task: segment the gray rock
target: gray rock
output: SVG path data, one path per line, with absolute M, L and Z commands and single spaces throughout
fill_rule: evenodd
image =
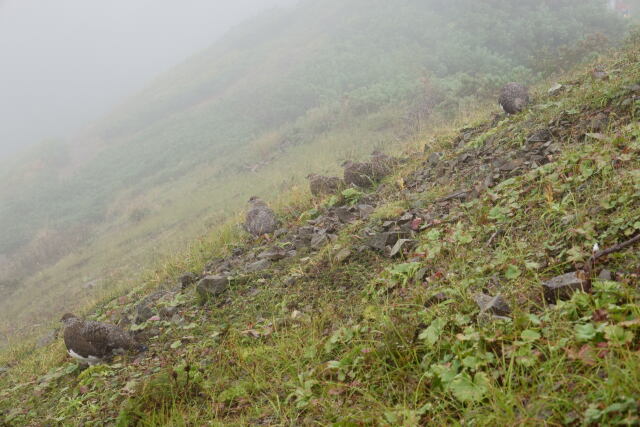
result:
M 603 81 L 605 80 L 609 80 L 609 75 L 606 71 L 601 68 L 596 68 L 592 71 L 591 75 L 594 80 L 599 80 Z
M 348 260 L 351 257 L 352 253 L 350 249 L 346 248 L 341 250 L 335 255 L 334 259 L 336 263 L 341 264 Z
M 214 298 L 219 296 L 223 294 L 229 287 L 229 280 L 228 276 L 218 275 L 211 275 L 205 277 L 199 281 L 196 287 L 197 292 L 201 297 L 205 299 Z
M 289 231 L 285 228 L 278 228 L 274 233 L 274 237 L 278 238 L 283 236 L 287 234 L 288 232 Z
M 543 283 L 544 294 L 545 300 L 549 303 L 554 303 L 559 300 L 565 300 L 570 298 L 575 291 L 580 290 L 588 290 L 588 281 L 580 277 L 579 272 L 572 272 L 554 278 Z
M 0 366 L 0 375 L 2 375 L 8 372 L 9 370 L 9 368 L 2 366 Z
M 344 181 L 337 177 L 328 177 L 320 175 L 315 174 L 311 174 L 306 177 L 309 181 L 310 190 L 313 196 L 317 197 L 336 193 L 339 190 L 344 186 Z
M 178 314 L 174 314 L 171 318 L 171 322 L 176 325 L 181 325 L 185 323 L 183 318 Z
M 289 277 L 284 280 L 284 284 L 286 287 L 294 285 L 296 282 L 297 278 L 292 276 L 293 277 Z
M 374 166 L 370 163 L 364 163 L 347 161 L 342 164 L 344 171 L 344 182 L 348 185 L 352 185 L 357 187 L 366 188 L 373 186 L 375 179 Z
M 415 240 L 409 239 L 399 239 L 395 244 L 391 250 L 389 256 L 392 258 L 398 255 L 402 254 L 403 249 L 408 248 L 412 246 L 415 246 L 416 242 Z
M 506 316 L 510 314 L 511 310 L 508 304 L 502 296 L 498 295 L 494 297 L 484 294 L 477 294 L 474 298 L 474 300 L 480 309 L 482 313 L 490 313 L 499 316 Z
M 135 324 L 142 324 L 154 315 L 153 311 L 150 304 L 144 301 L 136 306 L 136 313 L 134 321 Z
M 283 259 L 287 257 L 288 255 L 287 251 L 283 249 L 272 249 L 263 252 L 258 255 L 258 259 L 266 259 L 270 261 L 275 262 Z
M 393 246 L 400 238 L 404 238 L 407 234 L 395 232 L 382 232 L 384 233 L 379 233 L 369 237 L 370 238 L 366 241 L 366 245 L 371 248 L 385 253 L 387 247 Z
M 375 210 L 375 207 L 371 205 L 365 204 L 361 204 L 357 206 L 357 207 L 359 214 L 360 217 L 364 219 L 371 215 Z
M 246 266 L 245 271 L 249 273 L 255 273 L 266 270 L 267 269 L 271 266 L 271 261 L 267 259 L 262 259 L 262 260 L 252 263 Z
M 598 277 L 598 279 L 602 280 L 603 281 L 613 281 L 614 279 L 614 274 L 609 270 L 605 269 L 601 271 Z
M 325 246 L 329 241 L 329 240 L 328 236 L 324 233 L 320 233 L 315 235 L 314 235 L 311 241 L 311 248 L 315 250 L 318 250 Z
M 536 131 L 526 139 L 528 143 L 541 142 L 545 142 L 550 141 L 553 139 L 553 135 L 551 133 L 548 129 L 541 129 Z
M 196 282 L 197 278 L 195 274 L 190 272 L 186 272 L 179 277 L 179 281 L 181 285 L 181 289 L 185 289 L 192 284 Z
M 160 316 L 163 318 L 167 319 L 171 318 L 178 313 L 179 309 L 177 306 L 169 306 L 165 307 L 160 308 Z
M 436 152 L 432 152 L 427 158 L 427 165 L 431 167 L 435 167 L 440 162 L 442 155 L 443 154 Z
M 340 207 L 338 208 L 337 208 L 333 211 L 337 217 L 340 221 L 341 222 L 346 224 L 352 222 L 356 219 L 355 215 L 351 212 L 350 208 L 344 207 Z
M 549 87 L 548 93 L 549 95 L 554 96 L 558 94 L 563 90 L 565 86 L 561 84 L 557 83 L 550 88 Z

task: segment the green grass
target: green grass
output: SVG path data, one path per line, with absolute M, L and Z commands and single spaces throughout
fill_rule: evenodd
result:
M 626 87 L 640 78 L 637 46 L 612 56 L 606 63 L 609 70 L 618 70 L 608 82 L 592 82 L 585 69 L 565 77 L 580 84 L 556 99 L 540 93 L 528 111 L 495 124 L 478 121 L 474 147 L 456 148 L 452 136 L 441 135 L 428 141 L 433 150 L 444 151 L 444 161 L 453 161 L 466 152 L 477 158 L 492 143 L 490 156 L 509 156 L 523 147 L 526 136 L 554 122 L 558 151 L 546 165 L 504 179 L 472 201 L 441 204 L 433 200 L 475 183 L 482 171 L 478 167 L 459 164 L 450 169 L 446 185 L 431 179 L 425 192 L 402 191 L 401 187 L 426 157 L 409 145 L 412 161 L 378 189 L 383 202 L 372 218 L 342 229 L 338 241 L 315 254 L 276 264 L 266 277 L 256 277 L 232 287 L 227 304 L 200 304 L 194 291 L 169 296 L 162 304 L 179 305 L 183 323 L 157 322 L 160 334 L 150 341 L 150 350 L 139 360 L 124 359 L 80 372 L 66 357 L 60 341 L 37 351 L 24 345 L 3 354 L 0 363 L 12 366 L 0 379 L 0 412 L 9 425 L 46 423 L 102 425 L 350 425 L 634 425 L 640 421 L 640 390 L 638 252 L 632 248 L 599 261 L 598 267 L 620 272 L 615 282 L 595 280 L 592 293 L 577 292 L 571 299 L 549 307 L 542 298 L 541 281 L 577 268 L 590 255 L 594 242 L 605 248 L 640 232 L 639 125 L 634 118 L 636 105 L 624 102 L 633 94 Z M 418 237 L 418 263 L 388 259 L 370 251 L 357 252 L 344 264 L 335 263 L 332 256 L 343 246 L 359 247 L 361 230 L 391 216 L 397 207 L 420 203 L 438 219 Z M 106 299 L 91 312 L 94 318 L 106 320 L 116 317 L 146 294 L 186 270 L 200 271 L 205 261 L 244 242 L 231 223 L 222 231 L 192 244 L 191 250 L 150 273 L 124 298 Z M 496 319 L 481 313 L 472 298 L 477 291 L 503 295 L 513 310 L 508 319 Z M 314 203 L 296 192 L 279 209 L 292 227 Z M 583 137 L 582 120 L 602 110 L 609 114 L 609 126 L 595 135 Z M 441 292 L 449 299 L 434 301 L 432 297 Z M 424 267 L 425 279 L 415 276 Z
M 409 2 L 325 0 L 321 5 L 310 0 L 291 10 L 269 13 L 235 30 L 217 44 L 164 75 L 109 116 L 72 140 L 45 143 L 0 171 L 0 323 L 0 338 L 18 339 L 45 331 L 60 314 L 78 306 L 90 306 L 108 294 L 136 285 L 145 266 L 164 262 L 167 257 L 180 257 L 193 241 L 231 220 L 251 196 L 257 194 L 277 204 L 286 190 L 297 187 L 302 195 L 307 173 L 336 173 L 342 160 L 364 158 L 375 148 L 390 152 L 400 151 L 405 141 L 434 127 L 452 117 L 472 118 L 480 103 L 492 103 L 501 84 L 511 80 L 535 82 L 550 69 L 570 66 L 605 50 L 622 36 L 626 26 L 620 18 L 604 12 L 601 0 L 554 6 L 553 14 L 540 1 L 499 1 L 496 7 L 465 0 L 444 7 L 437 1 Z M 592 32 L 607 34 L 608 39 L 581 39 Z M 85 289 L 84 284 L 96 282 L 94 290 Z

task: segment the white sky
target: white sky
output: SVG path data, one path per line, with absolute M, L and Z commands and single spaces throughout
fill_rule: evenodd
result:
M 153 77 L 209 45 L 234 25 L 266 9 L 295 2 L 295 0 L 0 0 L 0 159 L 28 145 L 50 137 L 65 137 L 106 112 L 129 94 L 140 89 Z

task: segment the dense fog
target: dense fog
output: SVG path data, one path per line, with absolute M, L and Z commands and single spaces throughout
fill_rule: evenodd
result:
M 0 118 L 0 159 L 24 146 L 52 137 L 64 137 L 111 108 L 128 94 L 141 88 L 154 76 L 210 44 L 231 27 L 263 10 L 292 2 L 292 0 L 108 0 L 1 0 L 0 5 Z

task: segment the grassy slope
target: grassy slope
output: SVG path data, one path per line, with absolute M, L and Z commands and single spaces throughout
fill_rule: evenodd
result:
M 617 282 L 595 281 L 593 293 L 578 293 L 569 301 L 549 307 L 542 302 L 540 281 L 571 270 L 588 255 L 595 241 L 606 248 L 638 232 L 640 227 L 639 126 L 635 120 L 634 91 L 626 88 L 640 79 L 639 45 L 609 59 L 610 82 L 593 82 L 586 71 L 566 77 L 574 85 L 558 96 L 539 95 L 526 113 L 496 122 L 480 122 L 471 129 L 468 144 L 456 144 L 455 134 L 434 136 L 429 142 L 430 150 L 445 152 L 444 182 L 427 175 L 425 192 L 402 190 L 423 167 L 423 155 L 412 153 L 414 161 L 376 191 L 381 204 L 366 224 L 361 222 L 343 229 L 339 241 L 310 256 L 277 264 L 266 278 L 235 286 L 219 304 L 199 305 L 193 291 L 173 295 L 162 305 L 179 305 L 183 323 L 160 322 L 152 326 L 162 331 L 143 358 L 89 369 L 81 373 L 66 359 L 61 341 L 36 352 L 21 347 L 4 356 L 11 369 L 0 377 L 0 410 L 8 424 L 37 424 L 56 421 L 65 424 L 119 422 L 123 425 L 252 424 L 277 425 L 384 425 L 449 424 L 508 425 L 637 423 L 640 415 L 638 336 L 638 252 L 630 249 L 601 262 L 600 267 L 622 272 Z M 434 214 L 430 229 L 419 235 L 421 260 L 417 265 L 393 261 L 368 251 L 357 253 L 343 265 L 332 260 L 339 247 L 359 247 L 360 230 L 397 214 L 412 204 Z M 551 127 L 557 151 L 544 166 L 500 176 L 497 185 L 470 202 L 437 202 L 439 197 L 470 186 L 488 172 L 482 165 L 519 157 L 530 134 Z M 231 229 L 195 244 L 190 254 L 147 276 L 147 286 L 100 306 L 93 316 L 100 319 L 116 317 L 157 284 L 169 283 L 184 269 L 199 271 L 212 253 L 220 255 L 239 243 Z M 497 320 L 480 316 L 471 295 L 480 291 L 504 295 L 514 310 L 509 320 Z M 298 196 L 297 203 L 280 210 L 291 225 L 311 204 Z M 601 112 L 608 117 L 607 127 L 592 133 L 586 123 Z M 412 272 L 427 267 L 426 281 L 414 280 Z M 432 296 L 441 292 L 450 298 L 433 305 Z M 293 285 L 285 286 L 286 277 L 299 276 Z
M 309 1 L 289 12 L 275 13 L 238 28 L 221 42 L 172 71 L 70 144 L 48 144 L 15 168 L 0 171 L 0 226 L 6 231 L 0 241 L 0 252 L 32 237 L 31 233 L 63 230 L 59 239 L 45 238 L 22 250 L 23 267 L 15 274 L 4 273 L 0 259 L 0 335 L 12 335 L 24 326 L 31 332 L 35 323 L 48 322 L 70 307 L 93 302 L 118 284 L 136 282 L 140 267 L 182 250 L 189 241 L 232 215 L 255 193 L 275 200 L 282 189 L 301 184 L 308 172 L 333 171 L 342 159 L 363 157 L 379 144 L 392 151 L 399 136 L 416 130 L 416 123 L 405 118 L 411 102 L 429 100 L 421 81 L 427 69 L 447 100 L 445 109 L 463 113 L 476 88 L 495 88 L 508 79 L 535 78 L 530 59 L 543 45 L 557 48 L 593 31 L 603 31 L 615 39 L 621 29 L 613 15 L 604 17 L 592 7 L 575 8 L 566 1 L 551 13 L 537 0 L 519 3 L 496 0 L 502 15 L 488 14 L 486 7 L 469 0 L 470 7 L 446 7 L 441 17 L 432 12 L 443 2 L 331 1 L 320 3 Z M 18 276 L 19 289 L 9 296 L 2 291 L 4 278 Z M 272 160 L 255 175 L 245 170 L 266 157 Z M 99 286 L 90 292 L 82 285 L 96 281 Z M 53 255 L 34 258 L 34 254 L 50 251 Z M 481 19 L 490 16 L 501 24 Z

